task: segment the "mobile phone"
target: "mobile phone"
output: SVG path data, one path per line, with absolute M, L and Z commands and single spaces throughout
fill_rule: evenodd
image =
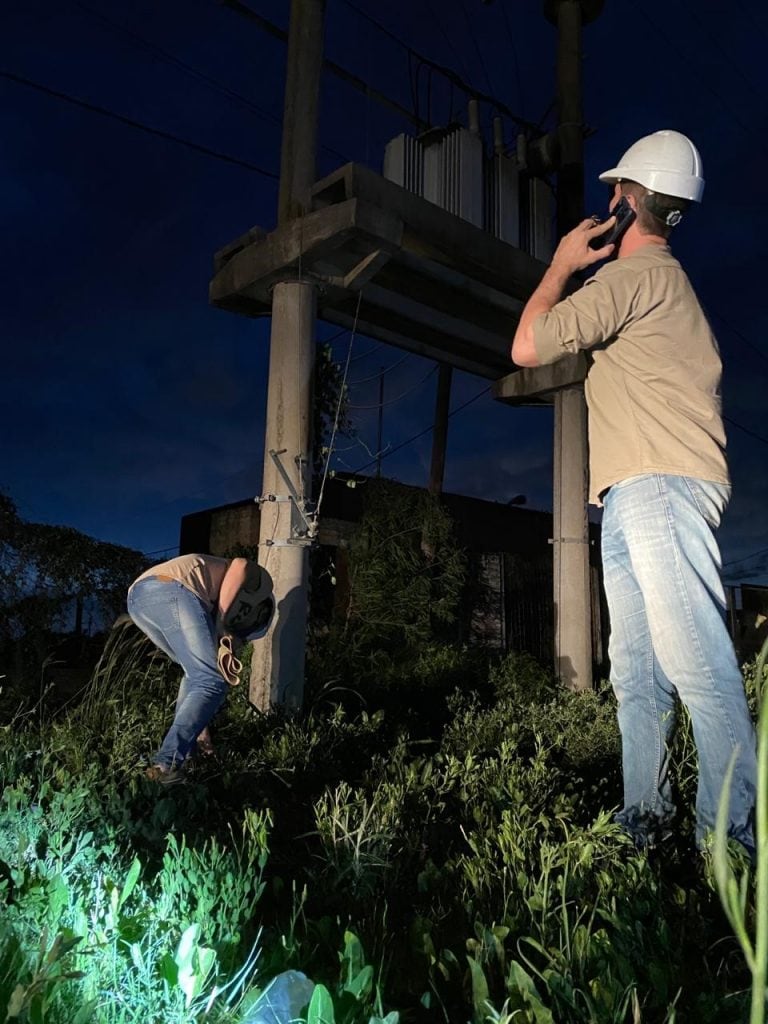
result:
M 622 197 L 611 212 L 616 219 L 614 225 L 604 234 L 594 239 L 589 243 L 591 248 L 599 249 L 610 243 L 617 243 L 623 234 L 635 219 L 636 215 L 626 197 Z

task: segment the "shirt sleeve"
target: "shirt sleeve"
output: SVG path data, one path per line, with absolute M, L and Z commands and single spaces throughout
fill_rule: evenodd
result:
M 538 316 L 533 323 L 534 345 L 540 365 L 550 364 L 569 354 L 590 348 L 613 339 L 633 318 L 638 274 L 626 272 L 615 263 L 601 268 L 580 290 L 557 303 L 551 310 Z

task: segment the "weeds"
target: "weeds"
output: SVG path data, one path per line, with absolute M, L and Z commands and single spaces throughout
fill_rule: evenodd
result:
M 744 954 L 752 979 L 749 1024 L 765 1024 L 768 973 L 768 710 L 763 689 L 764 668 L 768 659 L 768 640 L 765 641 L 757 661 L 755 672 L 755 687 L 759 710 L 757 737 L 757 792 L 755 825 L 756 865 L 753 908 L 749 908 L 751 874 L 750 865 L 741 848 L 737 849 L 727 839 L 728 808 L 733 772 L 733 758 L 724 782 L 717 819 L 713 858 L 715 876 L 724 909 Z M 750 935 L 750 917 L 754 918 L 754 939 Z
M 257 715 L 241 693 L 233 694 L 215 735 L 219 756 L 199 766 L 180 791 L 157 793 L 136 768 L 160 733 L 177 683 L 173 671 L 128 628 L 107 647 L 93 680 L 79 698 L 52 716 L 44 708 L 0 731 L 0 777 L 6 787 L 0 805 L 0 1019 L 108 1024 L 275 1023 L 276 1007 L 290 1019 L 338 1024 L 395 1024 L 398 1006 L 415 1022 L 527 1024 L 733 1024 L 744 1019 L 750 976 L 683 837 L 656 864 L 634 851 L 611 818 L 619 798 L 618 737 L 610 696 L 603 690 L 585 697 L 562 692 L 526 657 L 483 662 L 476 651 L 427 645 L 399 660 L 401 676 L 377 702 L 375 687 L 325 689 L 302 716 Z M 749 879 L 738 878 L 734 905 L 751 935 L 753 905 Z M 690 801 L 694 763 L 685 757 L 678 787 Z

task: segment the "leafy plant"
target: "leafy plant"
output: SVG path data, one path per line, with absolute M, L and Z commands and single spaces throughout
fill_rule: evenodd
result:
M 766 640 L 758 658 L 756 670 L 760 708 L 757 735 L 757 784 L 755 829 L 756 833 L 756 872 L 754 894 L 754 939 L 750 935 L 748 913 L 751 873 L 749 863 L 742 850 L 734 850 L 734 844 L 729 844 L 727 836 L 729 797 L 732 784 L 735 755 L 732 759 L 724 782 L 717 817 L 713 858 L 715 877 L 725 911 L 742 949 L 752 977 L 752 994 L 749 1024 L 763 1024 L 765 1019 L 768 978 L 768 704 L 760 691 L 764 665 L 768 657 L 768 640 Z M 741 865 L 734 870 L 734 863 Z
M 57 934 L 50 945 L 47 931 L 43 930 L 33 961 L 27 966 L 22 955 L 20 946 L 12 932 L 3 927 L 0 940 L 0 1012 L 4 1012 L 4 1020 L 42 1024 L 46 1019 L 50 1020 L 56 994 L 61 986 L 80 979 L 83 975 L 80 971 L 72 970 L 68 962 L 71 958 L 70 954 L 81 941 L 80 937 L 61 932 Z M 79 1007 L 72 1017 L 72 1024 L 84 1024 L 93 1019 L 96 1004 L 92 1000 Z M 17 980 L 12 990 L 8 991 L 14 976 Z
M 422 492 L 382 482 L 371 482 L 366 490 L 366 511 L 349 547 L 349 597 L 341 632 L 345 640 L 363 652 L 389 653 L 417 648 L 454 621 L 464 579 L 465 558 L 453 542 L 451 521 L 438 501 Z
M 205 841 L 200 849 L 190 848 L 182 836 L 181 842 L 169 834 L 162 868 L 157 880 L 159 895 L 155 905 L 155 911 L 159 919 L 168 921 L 189 920 L 196 929 L 195 939 L 200 932 L 220 950 L 228 946 L 239 947 L 242 930 L 252 918 L 265 887 L 262 877 L 268 858 L 267 838 L 270 821 L 269 814 L 245 810 L 240 837 L 236 838 L 231 829 L 228 849 L 215 838 Z

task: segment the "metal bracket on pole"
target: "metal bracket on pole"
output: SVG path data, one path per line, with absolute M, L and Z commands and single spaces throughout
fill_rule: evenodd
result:
M 284 495 L 268 494 L 255 499 L 261 504 L 268 502 L 289 502 L 291 507 L 291 522 L 290 537 L 284 540 L 275 540 L 267 542 L 267 546 L 308 546 L 314 543 L 317 537 L 319 527 L 316 512 L 309 511 L 307 499 L 300 497 L 283 464 L 280 457 L 285 454 L 286 448 L 279 451 L 270 448 L 269 453 L 288 492 Z M 305 457 L 298 455 L 295 460 L 300 469 L 306 461 Z

